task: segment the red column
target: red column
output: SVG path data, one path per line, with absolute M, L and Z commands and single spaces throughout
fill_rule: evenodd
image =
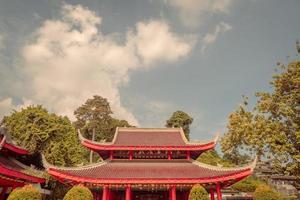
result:
M 219 183 L 217 183 L 216 188 L 217 196 L 217 200 L 222 200 L 221 187 Z
M 172 158 L 171 154 L 173 153 L 171 151 L 167 151 L 168 156 L 168 160 L 171 160 Z
M 210 196 L 211 200 L 215 200 L 214 195 L 214 189 L 212 187 L 210 190 Z
M 110 160 L 113 160 L 113 150 L 110 150 Z
M 0 200 L 4 200 L 5 199 L 5 195 L 8 188 L 9 187 L 3 187 L 0 195 Z
M 190 158 L 190 151 L 187 151 L 187 160 L 191 159 Z
M 176 186 L 172 186 L 169 188 L 169 192 L 170 200 L 176 200 Z
M 131 200 L 131 187 L 129 184 L 126 188 L 126 198 L 124 199 L 128 200 Z
M 109 200 L 109 190 L 108 186 L 103 186 L 102 200 Z
M 133 151 L 131 149 L 129 152 L 129 160 L 132 160 L 133 158 Z

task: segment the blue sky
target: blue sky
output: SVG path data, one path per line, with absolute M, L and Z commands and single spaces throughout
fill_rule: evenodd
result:
M 242 95 L 250 96 L 250 102 L 255 100 L 253 96 L 256 91 L 270 91 L 269 83 L 278 60 L 287 64 L 295 55 L 295 42 L 299 37 L 300 28 L 299 21 L 300 0 L 246 0 L 242 1 L 236 0 L 189 0 L 185 1 L 175 0 L 126 0 L 93 0 L 63 1 L 29 0 L 25 1 L 15 0 L 1 0 L 0 5 L 0 116 L 8 114 L 13 110 L 32 104 L 44 104 L 50 111 L 69 116 L 72 120 L 72 111 L 93 95 L 97 94 L 109 99 L 116 117 L 124 118 L 141 127 L 161 127 L 173 111 L 184 110 L 194 118 L 191 137 L 195 139 L 209 139 L 217 131 L 223 132 L 227 122 L 227 116 L 236 109 L 242 99 Z

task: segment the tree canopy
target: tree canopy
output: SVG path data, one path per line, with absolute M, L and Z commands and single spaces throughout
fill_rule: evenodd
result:
M 87 138 L 92 139 L 93 131 L 95 131 L 95 137 L 94 139 L 98 141 L 102 140 L 111 141 L 114 135 L 116 127 L 130 127 L 131 125 L 125 120 L 121 120 L 114 118 L 111 116 L 113 113 L 107 100 L 107 99 L 100 96 L 95 95 L 92 99 L 88 99 L 83 105 L 76 109 L 74 113 L 77 119 L 74 124 L 76 128 L 81 130 L 81 131 Z
M 75 186 L 74 186 L 68 191 L 63 199 L 64 200 L 93 200 L 93 195 L 91 191 L 86 187 L 85 187 L 82 185 L 77 185 Z
M 191 117 L 186 113 L 182 111 L 175 111 L 170 118 L 166 121 L 166 125 L 165 126 L 170 128 L 177 127 L 182 127 L 184 132 L 187 139 L 189 139 L 190 129 L 190 125 L 192 124 L 193 120 L 193 118 Z
M 227 126 L 227 132 L 221 140 L 222 150 L 226 155 L 236 155 L 256 153 L 260 157 L 272 159 L 274 165 L 281 171 L 299 176 L 300 174 L 300 61 L 293 61 L 286 66 L 280 65 L 281 73 L 275 75 L 270 83 L 274 91 L 268 92 L 260 92 L 256 94 L 258 99 L 252 111 L 247 108 L 247 101 L 229 116 L 229 122 Z
M 21 188 L 17 188 L 12 191 L 8 197 L 7 200 L 42 200 L 42 196 L 38 189 L 34 187 L 31 185 L 25 185 L 25 186 Z
M 30 106 L 19 111 L 15 111 L 9 116 L 4 117 L 1 125 L 8 133 L 17 144 L 27 149 L 33 154 L 43 153 L 49 162 L 56 165 L 67 166 L 71 166 L 75 164 L 83 162 L 84 149 L 79 142 L 75 129 L 67 117 L 57 116 L 56 114 L 50 113 L 44 108 L 38 105 L 39 106 Z

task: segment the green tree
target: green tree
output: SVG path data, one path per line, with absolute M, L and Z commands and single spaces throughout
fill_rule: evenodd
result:
M 193 186 L 190 192 L 189 196 L 189 200 L 209 200 L 209 196 L 207 192 L 200 184 L 197 184 Z
M 24 147 L 33 154 L 43 153 L 48 161 L 53 164 L 63 166 L 71 166 L 83 162 L 83 155 L 85 150 L 79 142 L 77 134 L 69 119 L 66 117 L 57 116 L 56 114 L 50 114 L 46 109 L 41 106 L 30 106 L 18 112 L 15 111 L 9 116 L 4 117 L 1 125 L 18 145 Z
M 221 140 L 222 150 L 225 154 L 239 155 L 244 153 L 249 154 L 255 153 L 260 157 L 271 158 L 275 167 L 281 171 L 299 176 L 300 174 L 300 61 L 294 61 L 285 66 L 281 66 L 281 73 L 275 75 L 270 83 L 274 90 L 271 92 L 260 92 L 256 94 L 258 100 L 252 111 L 247 109 L 247 101 L 229 116 L 228 131 Z
M 233 163 L 223 158 L 218 154 L 216 150 L 212 149 L 214 150 L 209 150 L 202 153 L 197 159 L 200 162 L 211 165 L 216 166 L 221 165 L 225 167 L 231 167 L 236 166 Z
M 186 137 L 189 141 L 190 125 L 192 124 L 193 120 L 193 118 L 191 117 L 186 113 L 182 111 L 175 111 L 170 118 L 166 121 L 166 125 L 164 126 L 171 128 L 177 127 L 182 127 Z
M 82 185 L 78 185 L 74 186 L 68 191 L 63 200 L 93 200 L 93 195 L 91 191 L 86 187 L 85 187 Z
M 268 185 L 262 184 L 258 186 L 253 194 L 253 199 L 256 200 L 279 200 L 283 199 L 281 195 L 277 192 L 276 192 L 269 187 Z
M 107 100 L 107 99 L 100 96 L 95 95 L 92 99 L 88 99 L 83 105 L 76 109 L 74 113 L 77 119 L 74 124 L 77 129 L 80 129 L 83 134 L 89 139 L 93 139 L 93 132 L 94 134 L 94 140 L 100 141 L 101 140 L 111 141 L 113 139 L 116 127 L 130 127 L 131 125 L 125 120 L 120 120 L 116 119 L 111 116 L 113 113 Z
M 248 177 L 238 182 L 231 186 L 234 189 L 241 192 L 254 192 L 259 185 L 264 184 L 264 182 L 260 180 L 253 177 L 254 176 L 249 176 L 251 177 Z
M 31 185 L 27 185 L 21 188 L 17 188 L 12 191 L 9 196 L 7 200 L 42 200 L 42 196 L 38 190 L 38 189 L 34 187 Z

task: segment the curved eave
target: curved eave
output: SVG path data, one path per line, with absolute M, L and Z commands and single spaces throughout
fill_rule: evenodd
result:
M 187 145 L 179 146 L 122 146 L 124 145 L 120 146 L 113 144 L 116 139 L 118 132 L 118 127 L 117 129 L 114 138 L 112 142 L 97 142 L 84 138 L 80 132 L 80 130 L 78 133 L 81 144 L 90 149 L 94 151 L 100 151 L 121 150 L 173 150 L 194 151 L 205 151 L 211 149 L 213 149 L 216 145 L 218 139 L 218 135 L 212 140 L 204 143 L 198 142 L 188 142 L 184 135 L 184 134 L 181 128 L 180 129 L 181 135 L 186 144 Z
M 10 169 L 5 167 L 6 166 L 0 165 L 0 175 L 5 176 L 11 177 L 17 180 L 18 179 L 24 180 L 24 182 L 38 183 L 42 183 L 45 182 L 45 179 L 25 174 L 25 173 L 15 170 Z
M 192 162 L 200 167 L 204 167 L 209 169 L 213 171 L 219 170 L 223 171 L 227 171 L 230 173 L 220 176 L 214 176 L 199 178 L 93 178 L 71 175 L 66 172 L 60 170 L 64 170 L 68 171 L 68 169 L 73 170 L 82 170 L 79 168 L 61 168 L 50 165 L 47 166 L 47 172 L 52 176 L 62 181 L 77 183 L 89 183 L 102 185 L 105 184 L 165 184 L 193 184 L 198 183 L 202 184 L 207 183 L 223 183 L 224 187 L 230 185 L 252 174 L 256 163 L 256 159 L 249 165 L 244 167 L 232 168 L 223 168 L 209 165 L 201 163 L 197 161 Z M 98 165 L 104 165 L 108 163 L 103 162 L 102 163 L 98 163 Z M 85 167 L 94 167 L 92 165 Z
M 3 146 L 3 148 L 8 149 L 8 150 L 16 153 L 22 155 L 27 155 L 29 154 L 29 150 L 28 152 L 27 150 L 22 148 L 9 143 L 4 143 Z
M 81 183 L 104 184 L 145 184 L 149 183 L 164 184 L 185 184 L 192 183 L 190 184 L 201 183 L 211 183 L 224 182 L 232 180 L 239 180 L 248 176 L 252 174 L 252 171 L 249 169 L 226 175 L 227 176 L 206 177 L 204 178 L 130 178 L 116 179 L 112 178 L 108 179 L 100 179 L 81 177 L 70 175 L 62 172 L 54 168 L 50 168 L 46 170 L 48 171 L 47 172 L 54 177 L 55 177 L 60 180 L 63 180 L 72 181 L 76 183 Z

